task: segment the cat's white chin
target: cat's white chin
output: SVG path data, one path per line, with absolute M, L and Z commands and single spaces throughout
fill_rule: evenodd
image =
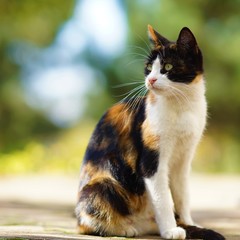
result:
M 152 86 L 148 87 L 148 90 L 152 92 L 155 96 L 160 96 L 171 97 L 172 95 L 171 90 L 170 92 L 166 86 L 161 86 L 157 85 L 159 86 Z
M 165 86 L 161 84 L 156 84 L 150 85 L 152 84 L 146 84 L 146 86 L 148 90 L 153 92 L 157 94 L 160 94 L 164 92 L 165 90 L 166 92 L 166 86 Z
M 148 90 L 153 92 L 157 94 L 163 93 L 166 89 L 163 87 L 158 87 L 150 86 L 152 87 L 148 87 Z

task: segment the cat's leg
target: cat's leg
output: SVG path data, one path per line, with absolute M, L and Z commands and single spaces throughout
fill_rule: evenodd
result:
M 75 211 L 78 221 L 78 229 L 80 234 L 86 234 L 106 236 L 117 236 L 132 237 L 138 235 L 137 231 L 134 227 L 131 220 L 131 215 L 128 203 L 128 197 L 123 189 L 111 179 L 101 179 L 103 178 L 93 180 L 83 187 L 79 194 L 79 200 Z
M 139 236 L 154 235 L 158 235 L 160 234 L 158 225 L 157 225 L 153 208 L 152 201 L 147 193 L 144 193 L 139 199 L 139 203 L 137 207 L 134 212 L 136 213 L 131 216 L 131 219 L 136 230 L 139 232 Z M 134 209 L 136 205 L 136 201 L 131 203 L 135 203 Z
M 183 159 L 179 160 L 177 164 L 175 164 L 171 167 L 170 176 L 170 187 L 174 204 L 175 211 L 179 217 L 179 221 L 184 224 L 189 225 L 193 225 L 193 221 L 191 217 L 190 206 L 189 182 L 190 161 L 190 157 Z
M 193 225 L 193 223 L 190 212 L 189 199 L 189 181 L 190 159 L 185 158 L 185 161 L 181 160 L 181 165 L 173 165 L 171 169 L 171 173 L 170 184 L 173 200 L 174 200 L 175 210 L 177 214 L 177 224 L 186 230 L 186 239 L 192 239 L 215 240 L 224 240 L 225 238 L 220 234 L 212 230 L 199 227 Z
M 169 175 L 168 161 L 162 157 L 160 162 L 159 160 L 159 165 L 156 173 L 152 176 L 145 179 L 146 186 L 148 190 L 150 197 L 152 200 L 153 206 L 155 213 L 156 220 L 160 231 L 161 236 L 166 239 L 185 239 L 186 233 L 183 228 L 177 226 L 172 206 L 172 200 L 169 188 L 169 184 L 168 173 Z

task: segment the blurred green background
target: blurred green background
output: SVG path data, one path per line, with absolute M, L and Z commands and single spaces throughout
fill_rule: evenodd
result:
M 179 1 L 171 0 L 67 0 L 0 0 L 0 174 L 50 173 L 54 172 L 67 173 L 78 173 L 83 155 L 90 136 L 96 122 L 107 108 L 122 99 L 124 94 L 130 91 L 135 86 L 115 87 L 127 83 L 143 81 L 143 62 L 149 47 L 147 32 L 147 24 L 151 24 L 163 35 L 172 40 L 176 39 L 181 28 L 187 26 L 193 31 L 203 52 L 209 109 L 208 127 L 197 153 L 193 166 L 194 170 L 199 172 L 230 173 L 240 173 L 240 31 L 240 0 L 227 1 L 221 0 L 183 0 Z

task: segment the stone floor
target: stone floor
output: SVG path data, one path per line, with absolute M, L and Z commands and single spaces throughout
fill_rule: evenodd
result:
M 23 177 L 0 177 L 0 239 L 44 239 L 48 240 L 53 239 L 101 239 L 100 237 L 86 236 L 80 236 L 76 234 L 76 221 L 74 215 L 74 206 L 76 197 L 77 181 L 77 177 L 51 176 L 27 176 Z M 240 194 L 240 177 L 216 177 L 199 175 L 192 177 L 191 186 L 193 213 L 194 220 L 200 225 L 217 230 L 224 234 L 227 240 L 240 240 L 240 208 L 239 204 Z M 145 237 L 137 239 L 161 239 L 157 237 Z M 125 238 L 111 238 L 113 239 L 123 239 Z

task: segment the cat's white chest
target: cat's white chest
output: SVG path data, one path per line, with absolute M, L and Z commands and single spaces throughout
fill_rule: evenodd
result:
M 152 126 L 152 130 L 155 134 L 159 135 L 161 140 L 175 141 L 193 139 L 199 140 L 201 136 L 205 126 L 206 120 L 206 103 L 204 95 L 203 98 L 194 104 L 190 103 L 184 106 L 179 105 L 171 106 L 171 102 L 164 101 L 164 99 L 160 99 L 154 104 L 148 106 L 147 111 L 148 117 Z

